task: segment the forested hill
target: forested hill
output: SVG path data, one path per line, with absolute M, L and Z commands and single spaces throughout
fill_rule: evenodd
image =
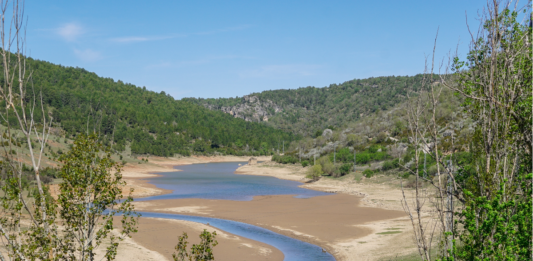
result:
M 86 132 L 88 128 L 100 132 L 105 141 L 111 144 L 118 150 L 124 150 L 127 144 L 131 144 L 132 152 L 138 154 L 150 154 L 164 156 L 170 156 L 176 153 L 187 155 L 192 152 L 204 153 L 216 151 L 229 154 L 249 154 L 265 153 L 273 148 L 277 148 L 280 140 L 290 141 L 294 139 L 294 135 L 265 125 L 238 119 L 219 111 L 212 111 L 188 101 L 177 101 L 163 92 L 159 93 L 108 78 L 104 78 L 80 68 L 66 67 L 28 58 L 27 65 L 33 72 L 33 84 L 36 89 L 42 88 L 45 103 L 51 111 L 55 122 L 66 131 L 69 136 L 81 132 Z M 27 97 L 32 92 L 28 90 Z
M 220 110 L 248 121 L 263 122 L 267 125 L 287 131 L 308 136 L 313 136 L 317 133 L 321 133 L 326 127 L 341 127 L 350 122 L 355 121 L 378 110 L 386 110 L 405 100 L 408 90 L 417 91 L 421 86 L 423 75 L 414 76 L 394 76 L 352 80 L 339 84 L 332 84 L 328 87 L 319 88 L 315 87 L 304 87 L 296 89 L 282 90 L 273 90 L 250 94 L 241 98 L 202 99 L 190 98 L 182 99 L 196 103 L 213 110 Z M 438 81 L 438 76 L 435 77 L 432 82 Z

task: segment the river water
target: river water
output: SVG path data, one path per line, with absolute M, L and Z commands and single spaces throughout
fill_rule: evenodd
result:
M 236 200 L 252 200 L 253 196 L 266 195 L 294 195 L 299 198 L 310 198 L 308 197 L 331 195 L 328 193 L 297 187 L 302 184 L 299 182 L 279 179 L 272 177 L 264 176 L 242 175 L 234 174 L 234 171 L 239 167 L 239 163 L 233 162 L 226 162 L 224 163 L 218 163 L 198 164 L 179 166 L 180 171 L 174 172 L 160 173 L 161 177 L 154 178 L 149 182 L 160 188 L 171 190 L 174 192 L 168 194 L 145 198 L 138 200 L 150 200 L 169 199 L 192 198 Z
M 166 199 L 192 198 L 237 200 L 251 200 L 253 196 L 268 195 L 294 195 L 299 198 L 307 198 L 317 196 L 326 196 L 331 194 L 297 187 L 302 183 L 264 176 L 238 175 L 233 173 L 239 166 L 239 162 L 195 164 L 178 167 L 183 171 L 160 173 L 161 177 L 154 178 L 149 181 L 158 187 L 171 190 L 173 193 L 139 199 L 135 201 L 142 201 Z M 277 248 L 283 253 L 286 261 L 335 261 L 334 257 L 328 253 L 324 253 L 320 247 L 312 244 L 285 236 L 263 228 L 245 223 L 222 219 L 184 215 L 147 212 L 141 212 L 142 216 L 192 221 L 209 225 L 233 234 L 265 243 Z

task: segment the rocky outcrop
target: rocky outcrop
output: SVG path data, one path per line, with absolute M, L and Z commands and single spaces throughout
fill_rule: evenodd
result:
M 270 117 L 277 113 L 282 111 L 282 108 L 270 100 L 261 101 L 257 96 L 248 95 L 243 97 L 241 103 L 234 106 L 222 106 L 220 110 L 231 115 L 236 118 L 240 118 L 249 121 L 258 122 L 263 121 L 267 122 Z M 205 107 L 212 110 L 216 108 L 208 104 L 204 104 Z
M 308 158 L 312 159 L 317 154 L 317 158 L 324 154 L 331 152 L 333 152 L 336 147 L 338 149 L 343 146 L 341 141 L 337 141 L 335 142 L 330 142 L 326 144 L 326 145 L 322 147 L 318 147 L 310 149 L 307 153 L 302 153 L 302 158 Z
M 257 163 L 257 158 L 253 157 L 251 157 L 248 161 L 248 165 L 256 165 Z

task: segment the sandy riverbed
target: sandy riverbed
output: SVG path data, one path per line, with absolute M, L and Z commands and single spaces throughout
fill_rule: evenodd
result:
M 186 214 L 221 218 L 239 221 L 260 226 L 282 234 L 318 245 L 326 249 L 339 260 L 377 260 L 381 258 L 409 253 L 413 251 L 412 227 L 401 207 L 400 202 L 401 190 L 378 184 L 360 184 L 354 181 L 343 181 L 323 179 L 319 182 L 302 184 L 302 187 L 324 191 L 339 192 L 335 195 L 305 199 L 297 199 L 287 195 L 255 197 L 252 201 L 239 201 L 192 199 L 164 200 L 136 203 L 137 210 Z M 124 177 L 135 186 L 149 192 L 136 194 L 137 197 L 147 196 L 166 193 L 143 180 L 153 176 L 152 172 L 175 171 L 174 166 L 200 163 L 242 161 L 247 161 L 248 157 L 231 157 L 222 157 L 150 158 L 150 163 L 126 167 Z M 305 170 L 297 166 L 280 165 L 270 162 L 266 157 L 258 160 L 267 162 L 251 166 L 245 165 L 237 169 L 236 174 L 264 175 L 305 182 Z M 162 254 L 168 246 L 160 247 L 145 238 L 156 238 L 170 235 L 177 240 L 177 231 L 190 222 L 157 220 L 150 220 L 152 226 L 172 228 L 176 225 L 176 231 L 168 233 L 140 227 L 139 233 L 133 237 L 139 246 Z M 273 250 L 272 255 L 263 256 L 269 260 L 283 260 L 282 256 L 277 256 Z M 221 255 L 217 260 L 235 260 Z M 231 244 L 227 242 L 229 249 L 235 249 Z M 241 246 L 237 252 L 245 251 Z M 218 247 L 223 248 L 221 243 Z

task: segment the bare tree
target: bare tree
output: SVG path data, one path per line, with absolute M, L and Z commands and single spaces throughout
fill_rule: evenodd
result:
M 0 209 L 0 260 L 94 260 L 94 250 L 106 240 L 110 241 L 110 245 L 105 251 L 105 256 L 109 261 L 115 258 L 119 241 L 136 231 L 136 214 L 133 208 L 131 195 L 124 200 L 122 194 L 122 188 L 125 184 L 120 173 L 120 166 L 112 161 L 110 152 L 100 143 L 95 134 L 84 140 L 82 136 L 74 145 L 73 149 L 65 156 L 61 173 L 64 182 L 60 184 L 60 194 L 57 203 L 47 192 L 40 175 L 41 165 L 52 125 L 50 110 L 44 103 L 42 90 L 32 85 L 32 72 L 26 62 L 25 17 L 23 0 L 0 0 L 0 28 L 2 71 L 0 82 L 0 124 L 6 126 L 5 131 L 0 137 L 3 152 L 1 156 Z M 117 237 L 111 232 L 115 227 L 112 216 L 118 213 L 123 214 L 122 229 Z M 98 106 L 94 114 L 94 133 L 100 126 L 104 112 Z M 25 181 L 28 176 L 35 180 L 35 188 L 25 185 Z M 31 168 L 26 167 L 24 162 L 31 162 Z
M 11 1 L 0 1 L 0 35 L 2 47 L 0 53 L 2 60 L 2 79 L 0 89 L 0 93 L 4 107 L 0 110 L 0 117 L 3 123 L 7 128 L 2 138 L 5 163 L 3 170 L 5 174 L 2 184 L 4 209 L 0 225 L 2 242 L 7 246 L 8 254 L 0 253 L 0 259 L 12 258 L 25 260 L 32 256 L 51 254 L 55 232 L 54 215 L 50 215 L 54 208 L 44 191 L 40 175 L 40 170 L 45 146 L 47 142 L 52 122 L 52 118 L 43 103 L 41 91 L 35 88 L 32 83 L 32 71 L 27 68 L 25 51 L 26 50 L 24 1 L 15 0 Z M 23 150 L 28 152 L 37 188 L 37 194 L 33 198 L 29 192 L 24 196 L 23 177 Z M 29 218 L 29 229 L 23 232 L 21 218 Z M 15 139 L 19 134 L 24 138 L 25 146 Z M 34 139 L 39 146 L 34 147 Z M 35 238 L 28 238 L 30 234 Z
M 423 88 L 409 105 L 408 118 L 412 146 L 414 150 L 414 168 L 404 165 L 416 178 L 414 208 L 410 209 L 404 193 L 403 204 L 413 223 L 418 248 L 423 260 L 430 260 L 424 240 L 425 236 L 435 236 L 422 228 L 419 216 L 425 197 L 420 194 L 418 166 L 420 149 L 436 161 L 436 177 L 422 178 L 434 187 L 436 195 L 432 199 L 441 234 L 442 257 L 446 260 L 454 260 L 457 251 L 454 245 L 456 239 L 466 240 L 464 244 L 488 256 L 475 258 L 495 258 L 499 255 L 516 255 L 529 251 L 522 249 L 524 241 L 518 243 L 511 237 L 501 237 L 505 233 L 514 234 L 523 228 L 519 226 L 509 226 L 506 231 L 496 228 L 501 220 L 508 220 L 502 224 L 507 224 L 524 213 L 526 219 L 531 220 L 531 213 L 519 212 L 521 202 L 531 201 L 531 195 L 524 195 L 520 190 L 531 191 L 531 180 L 524 180 L 525 173 L 531 173 L 531 92 L 531 13 L 529 7 L 517 8 L 518 2 L 509 1 L 504 4 L 495 0 L 487 2 L 487 7 L 482 14 L 480 28 L 477 36 L 472 36 L 468 62 L 461 62 L 456 54 L 450 58 L 444 72 L 438 75 L 439 81 L 433 83 L 434 57 L 429 71 L 426 63 L 425 76 L 433 81 L 424 81 Z M 474 119 L 477 131 L 473 134 L 471 153 L 476 171 L 467 172 L 457 165 L 453 156 L 457 149 L 454 145 L 453 132 L 451 149 L 445 150 L 441 143 L 444 137 L 439 132 L 442 123 L 438 117 L 442 85 L 465 97 L 464 105 L 468 115 Z M 488 214 L 491 210 L 480 203 L 490 201 L 500 206 L 500 213 Z M 467 228 L 463 227 L 459 239 L 455 223 L 476 224 Z M 481 225 L 494 227 L 489 234 L 480 229 Z M 525 11 L 524 19 L 519 23 L 519 11 Z M 490 220 L 495 215 L 501 215 L 500 221 Z M 457 207 L 469 205 L 460 212 Z M 526 236 L 525 241 L 531 242 L 531 237 Z M 507 248 L 503 245 L 514 245 Z M 468 253 L 478 253 L 472 250 Z M 492 243 L 499 240 L 498 244 Z

